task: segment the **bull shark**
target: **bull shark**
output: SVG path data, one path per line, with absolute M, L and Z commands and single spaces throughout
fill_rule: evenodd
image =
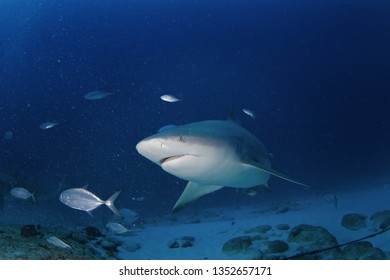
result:
M 163 170 L 179 178 L 188 181 L 187 185 L 173 208 L 173 212 L 183 209 L 191 202 L 207 194 L 218 190 L 224 187 L 243 188 L 250 188 L 261 185 L 266 186 L 271 175 L 275 176 L 299 185 L 309 186 L 272 169 L 270 155 L 262 142 L 254 135 L 233 120 L 206 120 L 177 126 L 150 136 L 140 141 L 136 146 L 137 151 L 143 156 L 160 166 Z

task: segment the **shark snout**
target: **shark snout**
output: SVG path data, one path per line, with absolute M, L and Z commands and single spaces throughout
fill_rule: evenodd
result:
M 149 159 L 152 159 L 150 158 L 152 155 L 152 150 L 154 150 L 156 149 L 155 145 L 156 146 L 154 142 L 148 139 L 145 139 L 136 144 L 136 150 L 142 155 Z
M 145 139 L 137 143 L 136 148 L 137 151 L 142 155 L 151 148 L 152 145 L 151 144 L 149 140 Z
M 172 156 L 172 154 L 164 145 L 159 139 L 155 138 L 146 138 L 138 143 L 136 146 L 136 150 L 143 156 L 155 163 L 159 165 L 161 165 L 161 161 L 166 158 L 168 158 Z

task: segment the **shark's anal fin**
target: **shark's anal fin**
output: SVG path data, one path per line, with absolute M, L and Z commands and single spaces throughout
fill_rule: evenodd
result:
M 272 175 L 288 181 L 296 184 L 301 185 L 307 188 L 311 188 L 313 187 L 304 183 L 294 179 L 282 173 L 272 169 L 272 168 L 265 167 L 260 164 L 256 162 L 250 162 L 252 161 L 243 163 L 249 165 L 254 166 L 264 172 L 268 173 Z
M 222 188 L 224 186 L 209 185 L 205 185 L 192 182 L 188 182 L 186 187 L 174 206 L 172 212 L 176 212 L 184 208 L 190 203 L 195 200 L 207 194 L 218 190 Z

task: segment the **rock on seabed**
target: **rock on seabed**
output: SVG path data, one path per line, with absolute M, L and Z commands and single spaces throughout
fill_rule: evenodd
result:
M 117 259 L 113 253 L 106 250 L 98 244 L 90 244 L 86 242 L 81 242 L 76 236 L 84 234 L 83 232 L 72 231 L 61 228 L 50 228 L 39 227 L 39 234 L 27 235 L 21 235 L 22 225 L 2 225 L 0 228 L 0 259 L 5 260 L 63 260 L 67 259 L 72 260 L 76 260 Z M 51 236 L 56 236 L 74 248 L 72 249 L 66 249 L 55 246 L 49 243 L 46 239 Z

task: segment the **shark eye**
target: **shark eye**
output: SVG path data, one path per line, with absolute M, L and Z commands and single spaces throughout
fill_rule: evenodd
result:
M 185 143 L 186 141 L 184 136 L 179 136 L 178 140 L 180 141 L 178 142 L 182 142 Z

